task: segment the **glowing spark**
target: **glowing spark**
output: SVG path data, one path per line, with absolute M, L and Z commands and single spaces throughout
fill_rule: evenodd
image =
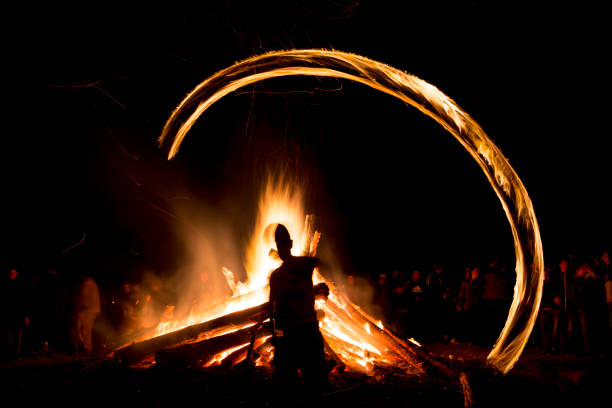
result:
M 417 341 L 413 338 L 410 338 L 407 340 L 419 347 L 422 347 L 422 345 Z
M 250 343 L 247 343 L 240 345 L 223 351 L 216 354 L 208 361 L 202 366 L 205 367 L 209 367 L 213 365 L 217 365 L 221 363 L 225 358 L 234 352 L 243 348 L 247 347 Z
M 69 247 L 60 252 L 61 255 L 63 255 L 83 243 L 86 237 L 86 233 L 84 233 L 82 238 L 77 242 Z
M 117 138 L 114 138 L 117 144 L 123 153 L 135 160 L 139 160 L 140 159 L 136 156 L 128 152 L 123 146 Z
M 358 82 L 395 97 L 413 106 L 440 124 L 459 141 L 480 166 L 503 206 L 513 234 L 516 260 L 516 281 L 513 300 L 506 323 L 488 358 L 489 362 L 496 368 L 505 373 L 510 370 L 522 353 L 535 322 L 541 300 L 543 281 L 543 253 L 539 229 L 531 201 L 520 179 L 501 152 L 475 121 L 449 98 L 432 85 L 414 76 L 382 63 L 354 54 L 337 51 L 310 49 L 271 52 L 246 59 L 216 73 L 199 84 L 184 98 L 171 115 L 164 127 L 158 141 L 161 145 L 169 135 L 173 135 L 168 155 L 169 160 L 175 156 L 186 134 L 201 114 L 222 97 L 247 85 L 270 78 L 299 75 L 344 78 Z

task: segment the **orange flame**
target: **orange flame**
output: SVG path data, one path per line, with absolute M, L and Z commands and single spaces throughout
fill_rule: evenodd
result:
M 275 245 L 273 238 L 274 225 L 281 222 L 289 229 L 291 236 L 295 237 L 293 250 L 295 255 L 315 255 L 321 233 L 313 230 L 310 217 L 304 214 L 303 194 L 300 186 L 283 178 L 271 177 L 262 190 L 258 216 L 253 235 L 245 256 L 248 275 L 247 282 L 237 282 L 232 272 L 225 268 L 223 272 L 233 293 L 231 298 L 223 300 L 217 307 L 202 311 L 193 311 L 187 319 L 176 321 L 166 321 L 159 324 L 152 338 L 193 324 L 202 323 L 219 316 L 262 304 L 268 300 L 269 292 L 268 281 L 270 273 L 280 265 L 280 260 L 269 256 L 270 251 Z M 392 365 L 403 368 L 409 373 L 421 373 L 420 368 L 413 366 L 403 353 L 402 346 L 384 332 L 381 323 L 375 321 L 364 313 L 338 291 L 333 283 L 327 281 L 316 269 L 313 278 L 313 283 L 326 282 L 331 290 L 328 299 L 317 299 L 316 306 L 325 316 L 320 322 L 320 329 L 327 343 L 335 354 L 350 368 L 372 375 L 375 365 Z M 203 340 L 252 327 L 257 323 L 248 323 L 216 329 L 206 333 L 197 340 Z M 247 346 L 249 342 L 218 353 L 210 358 L 203 366 L 207 367 L 220 364 L 224 359 Z M 268 346 L 255 361 L 256 365 L 266 364 L 274 354 Z M 255 340 L 254 348 L 257 348 L 267 342 L 270 336 L 263 336 Z

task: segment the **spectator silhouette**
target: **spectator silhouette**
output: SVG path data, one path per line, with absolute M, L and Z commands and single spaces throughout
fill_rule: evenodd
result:
M 599 266 L 598 275 L 602 277 L 606 274 L 610 274 L 611 273 L 610 262 L 609 252 L 605 251 L 607 252 L 603 252 L 600 258 L 601 261 Z
M 579 266 L 570 282 L 569 295 L 568 332 L 572 342 L 579 350 L 588 354 L 592 353 L 588 329 L 587 314 L 588 309 L 586 296 L 587 292 L 585 279 L 586 273 L 585 268 Z M 579 337 L 580 341 L 576 341 Z
M 30 323 L 29 300 L 30 296 L 28 284 L 17 268 L 11 268 L 8 272 L 8 279 L 4 286 L 5 292 L 3 298 L 5 303 L 4 308 L 7 317 L 6 322 L 7 333 L 6 338 L 7 342 L 6 357 L 10 359 L 21 356 L 23 352 L 24 334 Z
M 612 344 L 612 271 L 610 267 L 610 263 L 609 252 L 605 251 L 601 256 L 601 260 L 599 274 L 604 281 L 604 287 L 606 295 L 607 311 L 607 324 L 608 332 L 607 336 L 608 340 L 608 344 Z
M 383 273 L 378 276 L 377 286 L 374 301 L 377 311 L 373 314 L 381 320 L 388 324 L 391 322 L 393 310 L 391 299 L 391 289 L 389 285 L 388 278 L 386 274 Z
M 84 274 L 80 276 L 80 280 L 74 292 L 72 322 L 70 332 L 71 343 L 75 351 L 82 351 L 88 354 L 93 353 L 93 340 L 92 342 L 93 327 L 97 316 L 100 312 L 100 295 L 98 286 L 94 279 L 90 276 Z
M 604 274 L 604 279 L 605 281 L 604 286 L 606 294 L 606 299 L 608 314 L 608 327 L 609 335 L 612 334 L 612 277 L 609 272 Z
M 447 342 L 450 341 L 450 319 L 454 311 L 454 307 L 451 302 L 450 290 L 450 286 L 445 276 L 441 265 L 434 265 L 433 270 L 427 277 L 425 281 L 427 309 L 428 310 L 427 317 L 430 323 L 428 329 L 430 340 Z
M 125 334 L 133 332 L 137 327 L 137 319 L 136 312 L 137 308 L 136 299 L 136 293 L 134 286 L 131 282 L 123 282 L 116 301 L 117 301 L 119 310 L 119 323 L 120 331 Z
M 552 269 L 546 266 L 543 287 L 543 293 L 537 322 L 540 336 L 540 345 L 545 351 L 552 352 L 558 351 L 563 345 L 563 334 L 561 329 L 562 287 L 560 280 L 552 276 Z
M 598 275 L 596 270 L 591 264 L 587 262 L 580 267 L 584 269 L 585 299 L 585 311 L 590 345 L 592 354 L 597 355 L 604 353 L 605 340 L 607 332 L 606 294 L 602 277 Z
M 404 273 L 398 269 L 394 269 L 391 275 L 391 301 L 393 313 L 391 321 L 392 328 L 402 336 L 407 336 L 405 324 L 408 318 L 410 299 L 407 290 L 407 282 Z
M 482 329 L 481 322 L 481 302 L 484 291 L 484 280 L 480 275 L 480 268 L 474 267 L 467 272 L 465 277 L 461 284 L 457 300 L 457 309 L 460 314 L 460 332 L 462 332 L 462 339 L 469 341 L 480 341 Z
M 68 296 L 61 278 L 58 274 L 58 270 L 52 267 L 47 269 L 37 278 L 36 309 L 33 325 L 37 326 L 37 337 L 38 345 L 44 349 L 51 349 L 58 350 L 64 348 L 67 343 L 68 323 L 67 318 Z
M 485 338 L 487 342 L 494 341 L 494 337 L 504 325 L 508 307 L 506 299 L 507 287 L 507 280 L 502 274 L 498 261 L 493 261 L 490 265 L 488 271 L 483 275 L 484 285 L 482 300 L 483 317 L 486 321 L 486 329 Z
M 422 340 L 425 335 L 425 316 L 426 312 L 425 295 L 425 283 L 423 278 L 422 280 L 420 270 L 414 269 L 407 284 L 406 291 L 408 299 L 408 312 L 403 323 L 405 336 L 414 337 Z

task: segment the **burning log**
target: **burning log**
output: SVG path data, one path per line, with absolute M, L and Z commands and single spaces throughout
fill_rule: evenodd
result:
M 255 366 L 264 366 L 271 362 L 274 354 L 274 347 L 272 344 L 272 336 L 268 336 L 257 339 L 259 340 L 257 341 L 262 343 L 254 348 L 253 353 L 253 362 Z
M 237 331 L 203 340 L 196 343 L 186 344 L 172 348 L 159 350 L 155 355 L 155 359 L 158 364 L 165 364 L 169 362 L 188 363 L 198 363 L 205 365 L 208 363 L 213 363 L 214 357 L 218 354 L 229 350 L 228 356 L 235 351 L 243 350 L 245 353 L 254 333 L 260 336 L 270 335 L 272 331 L 271 323 L 269 321 L 258 327 L 260 325 L 252 325 Z M 217 357 L 219 361 L 223 360 L 227 355 Z
M 189 326 L 188 327 L 132 344 L 116 351 L 116 354 L 123 364 L 130 365 L 140 362 L 144 360 L 153 358 L 156 352 L 160 350 L 172 348 L 191 343 L 193 343 L 216 336 L 224 331 L 243 327 L 248 324 L 255 325 L 269 317 L 269 302 L 264 304 L 225 315 L 202 323 Z
M 461 377 L 464 373 L 458 372 L 439 361 L 435 360 L 426 352 L 419 347 L 413 347 L 401 339 L 388 329 L 383 327 L 380 327 L 373 322 L 373 318 L 366 313 L 358 306 L 353 306 L 353 309 L 359 313 L 363 318 L 371 322 L 374 330 L 386 334 L 392 341 L 397 348 L 396 351 L 406 359 L 411 361 L 415 364 L 423 367 L 423 363 L 426 363 L 425 369 L 431 374 L 437 371 L 449 378 L 459 378 L 464 386 L 468 383 L 466 378 Z M 406 355 L 405 351 L 407 351 L 413 356 Z

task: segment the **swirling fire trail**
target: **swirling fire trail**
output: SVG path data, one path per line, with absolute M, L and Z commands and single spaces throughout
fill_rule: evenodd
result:
M 160 146 L 170 139 L 168 160 L 175 156 L 186 134 L 204 111 L 227 94 L 247 85 L 270 78 L 299 75 L 343 78 L 361 83 L 397 98 L 415 107 L 441 125 L 459 141 L 479 165 L 500 200 L 512 230 L 516 260 L 516 281 L 513 300 L 506 323 L 487 359 L 499 371 L 506 373 L 511 369 L 523 351 L 535 322 L 541 300 L 543 280 L 543 254 L 539 229 L 531 201 L 520 179 L 501 152 L 474 120 L 436 87 L 414 76 L 382 63 L 354 54 L 331 50 L 307 49 L 271 52 L 246 59 L 218 72 L 202 82 L 190 92 L 176 108 L 165 125 L 159 139 Z

